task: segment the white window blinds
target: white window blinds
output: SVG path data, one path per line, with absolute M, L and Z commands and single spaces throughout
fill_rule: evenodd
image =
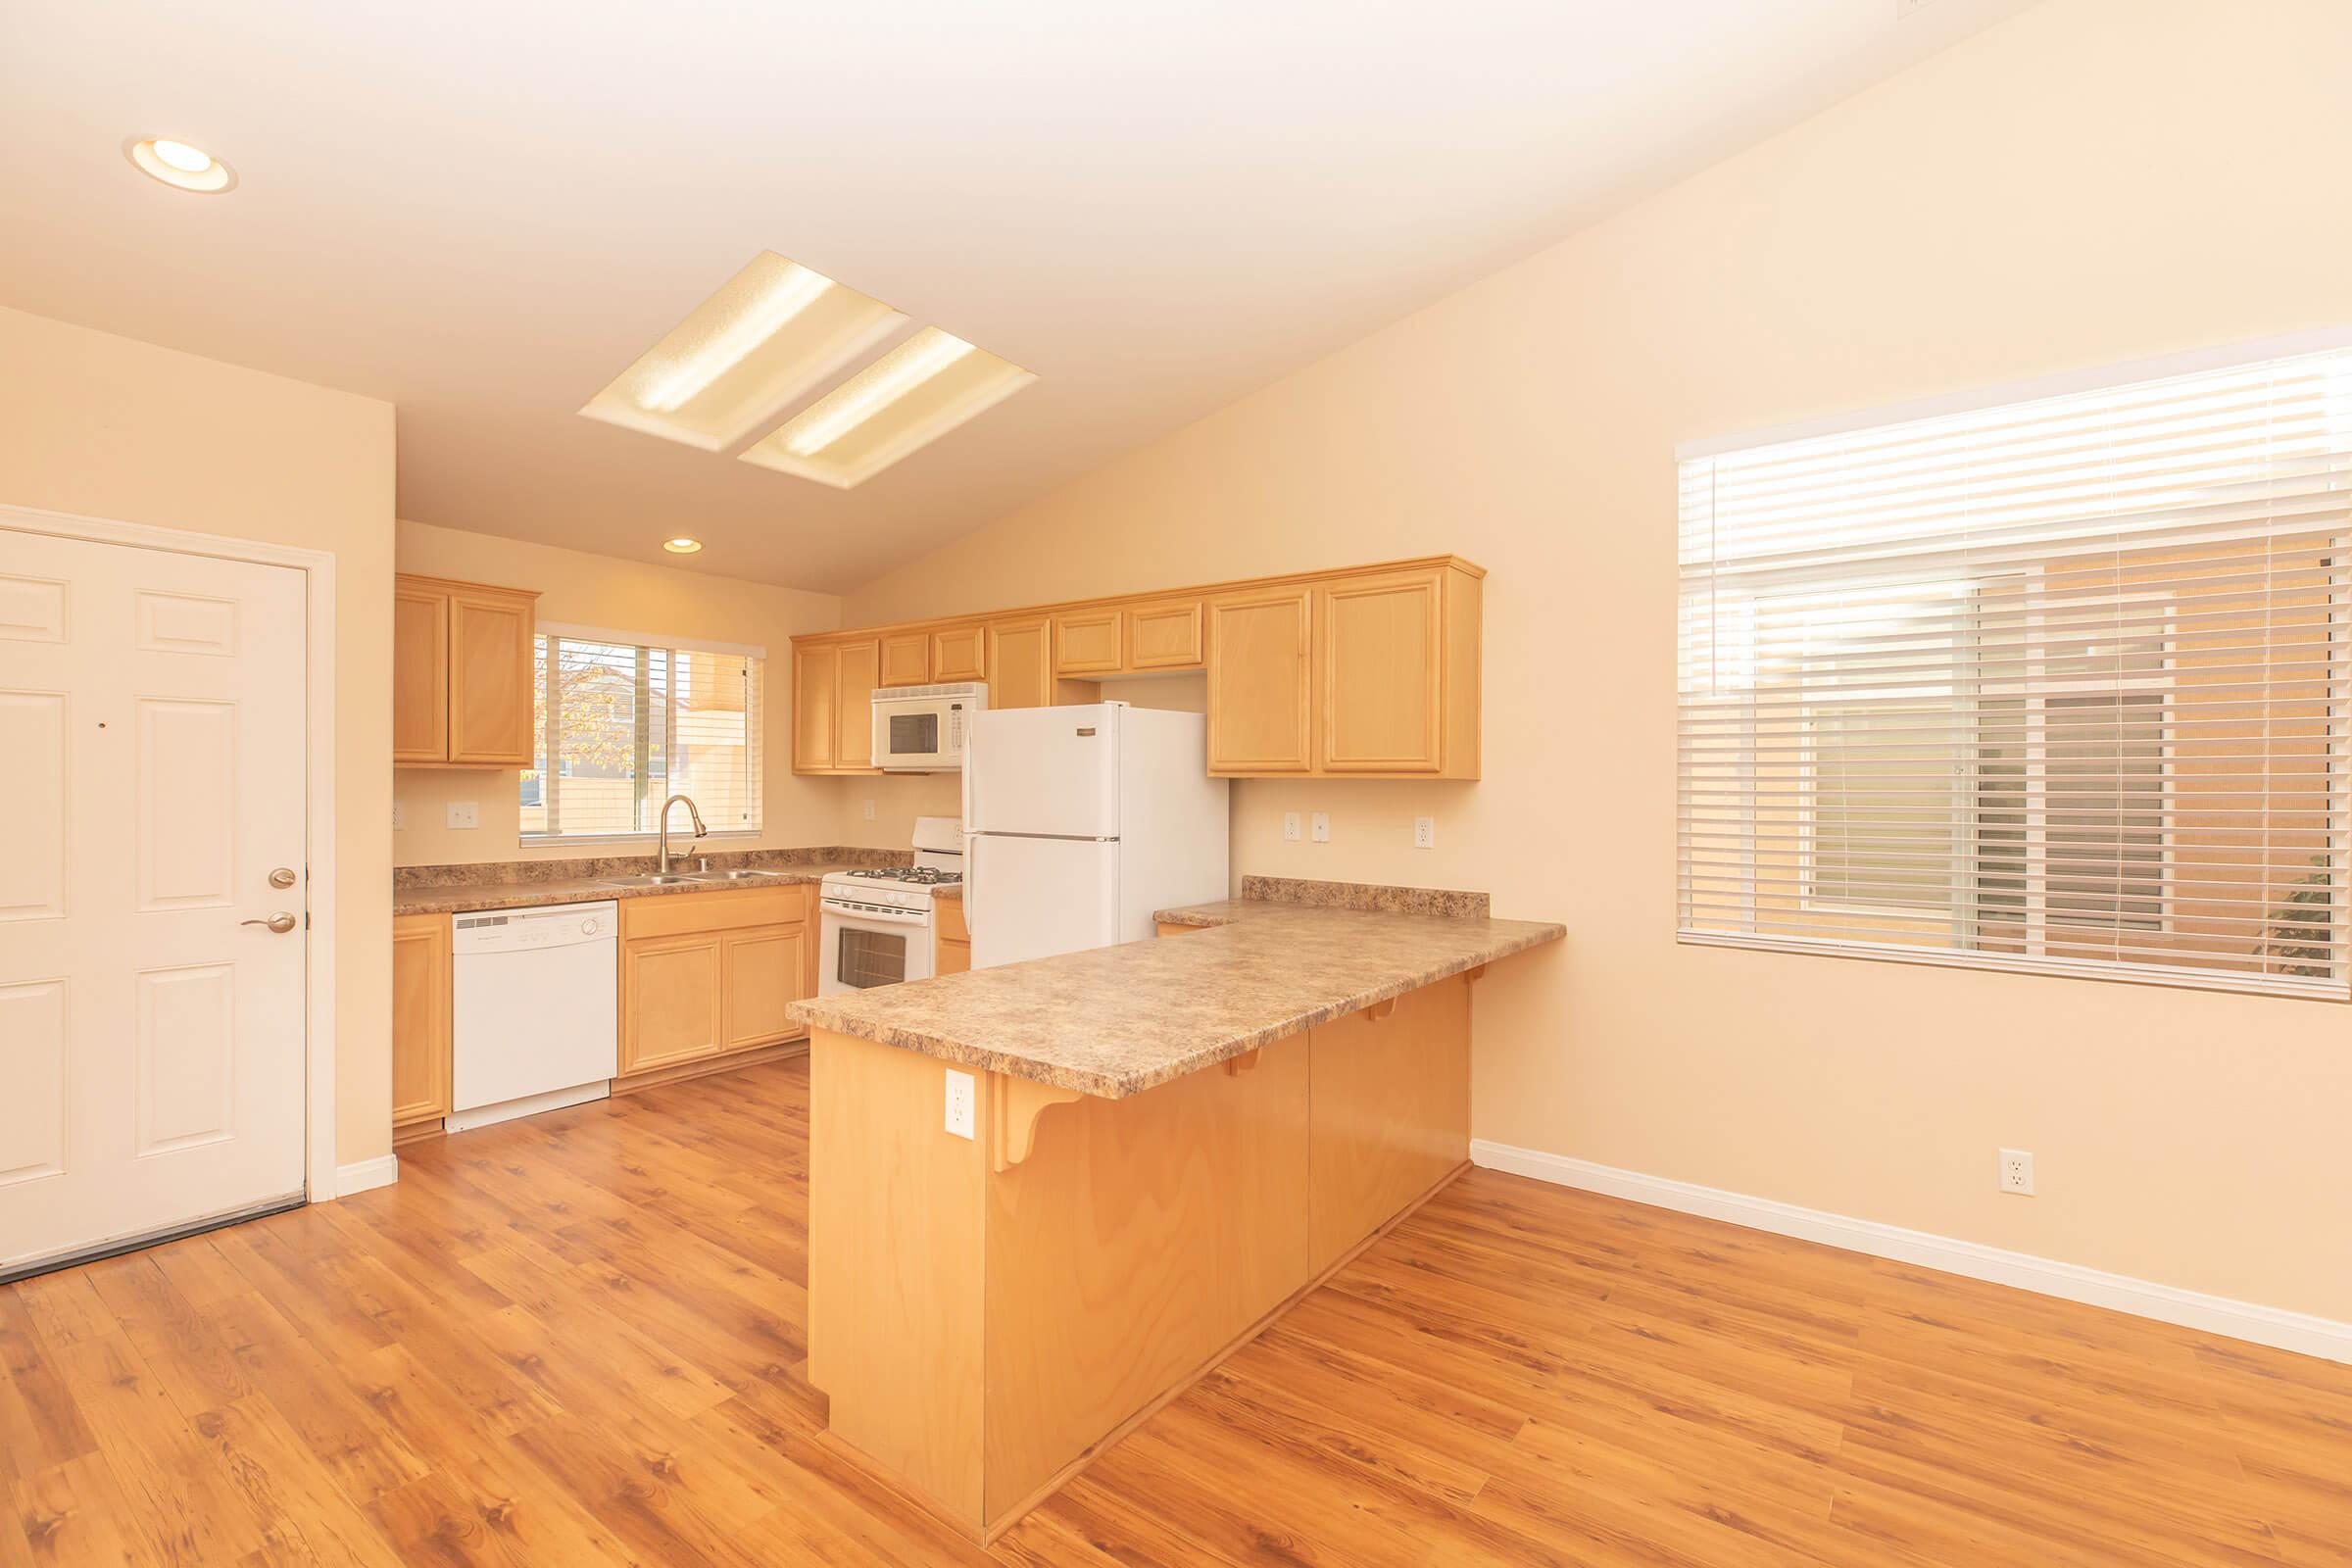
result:
M 2345 999 L 2349 553 L 2352 549 L 2352 350 L 2328 350 L 1686 459 L 1681 466 L 1679 708 L 1679 921 L 1684 940 L 2042 970 Z
M 761 807 L 761 656 L 756 650 L 724 649 L 561 627 L 543 627 L 536 648 L 536 764 L 521 776 L 521 824 L 525 841 L 644 835 L 658 832 L 661 804 L 680 792 L 693 799 L 712 834 L 759 832 Z M 674 831 L 688 832 L 688 814 L 679 807 Z

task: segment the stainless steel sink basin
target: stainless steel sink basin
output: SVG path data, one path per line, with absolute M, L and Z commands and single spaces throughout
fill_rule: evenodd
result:
M 696 873 L 686 879 L 697 881 L 733 882 L 771 879 L 782 873 L 761 869 L 742 868 Z
M 601 885 L 618 887 L 678 885 L 706 879 L 693 875 L 672 873 L 668 874 L 648 873 L 624 877 L 600 879 Z

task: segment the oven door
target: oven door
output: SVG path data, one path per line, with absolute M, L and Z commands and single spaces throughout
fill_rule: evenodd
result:
M 934 935 L 930 913 L 827 899 L 821 900 L 819 995 L 835 995 L 931 977 L 935 971 Z

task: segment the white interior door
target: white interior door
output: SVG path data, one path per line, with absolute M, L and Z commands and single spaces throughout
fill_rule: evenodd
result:
M 0 530 L 0 1272 L 299 1198 L 305 1182 L 306 584 L 299 570 Z

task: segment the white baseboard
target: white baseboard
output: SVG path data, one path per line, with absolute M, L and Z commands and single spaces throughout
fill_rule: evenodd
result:
M 387 1153 L 371 1159 L 341 1165 L 336 1168 L 336 1191 L 330 1197 L 342 1197 L 396 1183 L 398 1175 L 397 1154 Z
M 1485 1140 L 1472 1140 L 1470 1158 L 1482 1167 L 2024 1290 L 2352 1365 L 2352 1323 L 2223 1298 L 1978 1244 Z

